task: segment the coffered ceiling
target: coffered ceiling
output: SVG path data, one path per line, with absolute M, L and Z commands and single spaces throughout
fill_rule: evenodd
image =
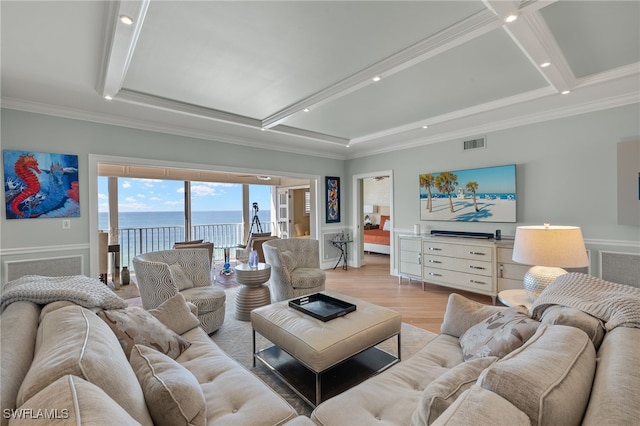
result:
M 0 5 L 2 32 L 2 103 L 4 107 L 197 137 L 237 144 L 344 159 L 407 147 L 449 140 L 455 143 L 495 130 L 617 106 L 640 102 L 640 1 L 264 1 L 2 1 Z M 130 26 L 120 21 L 123 15 L 134 21 Z M 510 14 L 518 18 L 511 23 L 504 22 Z

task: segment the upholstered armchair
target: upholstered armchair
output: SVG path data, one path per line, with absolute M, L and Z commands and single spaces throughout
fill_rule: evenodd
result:
M 239 245 L 236 251 L 236 259 L 242 263 L 246 263 L 249 257 L 249 253 L 255 249 L 258 255 L 259 262 L 265 262 L 265 260 L 262 245 L 263 247 L 264 242 L 278 238 L 277 236 L 273 236 L 269 233 L 252 233 L 246 246 Z
M 173 249 L 185 249 L 202 248 L 206 248 L 209 252 L 209 263 L 211 267 L 213 264 L 214 244 L 210 242 L 205 242 L 202 240 L 195 240 L 197 241 L 175 242 Z
M 211 279 L 210 252 L 205 248 L 182 248 L 175 250 L 168 250 L 145 253 L 133 258 L 133 264 L 143 307 L 145 309 L 155 308 L 179 292 L 183 294 L 186 300 L 194 304 L 198 309 L 198 316 L 201 327 L 208 335 L 219 329 L 224 320 L 226 295 L 223 289 L 212 285 Z
M 292 238 L 294 239 L 278 239 L 265 242 L 263 246 L 265 262 L 271 266 L 271 276 L 270 281 L 272 302 L 290 299 L 324 290 L 325 286 L 326 274 L 320 267 L 319 246 L 318 240 Z

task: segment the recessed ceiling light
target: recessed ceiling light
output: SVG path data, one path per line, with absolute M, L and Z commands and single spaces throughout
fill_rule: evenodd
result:
M 428 127 L 428 125 L 424 125 L 423 124 L 422 129 L 427 129 Z
M 303 112 L 308 112 L 311 110 L 309 108 L 305 108 L 304 107 Z
M 263 128 L 262 126 L 261 131 L 266 131 L 267 130 L 264 126 Z
M 133 23 L 133 19 L 130 17 L 126 15 L 120 15 L 120 18 L 119 16 L 120 21 L 126 25 L 132 25 Z
M 510 14 L 512 15 L 508 15 L 504 20 L 506 23 L 510 23 L 513 22 L 518 19 L 518 15 L 516 14 Z
M 540 64 L 540 67 L 545 68 L 551 65 L 551 63 L 549 62 L 544 62 Z
M 263 175 L 259 175 L 255 177 L 259 180 L 266 181 L 270 181 L 271 179 L 271 177 L 269 176 Z
M 561 92 L 561 94 L 565 95 L 570 93 L 570 90 L 565 90 Z
M 377 82 L 381 80 L 381 77 L 379 76 L 375 76 L 371 79 L 375 82 Z
M 346 144 L 345 148 L 346 146 L 346 148 L 350 148 L 350 144 Z
M 103 97 L 107 100 L 111 100 L 113 99 L 112 96 L 108 95 L 106 95 Z

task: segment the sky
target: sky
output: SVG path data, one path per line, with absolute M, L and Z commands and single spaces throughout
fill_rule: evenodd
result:
M 118 178 L 119 211 L 124 212 L 147 211 L 151 212 L 164 211 L 184 211 L 184 181 L 149 179 Z M 193 211 L 235 211 L 242 210 L 242 184 L 203 182 L 191 182 L 191 202 Z M 270 193 L 271 187 L 267 185 L 249 185 L 250 203 L 258 202 L 261 210 L 268 210 L 271 198 Z M 98 177 L 98 196 L 99 212 L 108 212 L 108 177 Z

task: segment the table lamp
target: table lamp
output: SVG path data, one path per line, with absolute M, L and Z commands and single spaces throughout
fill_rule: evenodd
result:
M 533 265 L 524 276 L 523 285 L 530 301 L 533 302 L 546 287 L 557 277 L 567 273 L 562 267 L 572 268 L 588 266 L 589 262 L 580 227 L 571 226 L 552 226 L 546 223 L 542 226 L 518 226 L 516 230 L 512 260 L 524 264 Z
M 370 214 L 374 213 L 375 211 L 375 206 L 373 205 L 364 205 L 363 207 L 363 211 L 365 214 L 364 220 L 366 225 L 370 225 L 371 223 L 371 219 Z

